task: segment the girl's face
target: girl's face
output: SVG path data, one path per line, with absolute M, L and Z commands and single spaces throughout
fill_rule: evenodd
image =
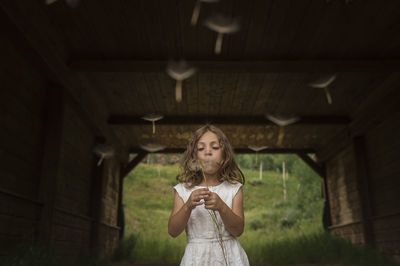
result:
M 205 173 L 210 175 L 218 173 L 219 166 L 223 159 L 222 150 L 217 135 L 212 132 L 208 131 L 202 135 L 197 144 L 197 150 L 196 154 L 198 159 L 202 161 L 209 161 L 213 162 L 209 164 L 204 168 Z

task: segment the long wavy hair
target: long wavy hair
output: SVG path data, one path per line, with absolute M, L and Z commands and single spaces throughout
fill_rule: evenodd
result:
M 245 178 L 242 172 L 239 168 L 234 159 L 234 154 L 233 149 L 224 133 L 218 128 L 212 125 L 208 124 L 196 130 L 193 136 L 189 139 L 186 150 L 183 155 L 181 163 L 182 172 L 176 176 L 177 181 L 181 183 L 186 183 L 186 187 L 191 188 L 202 183 L 203 177 L 201 170 L 197 167 L 193 167 L 193 162 L 197 162 L 197 145 L 199 140 L 205 133 L 210 131 L 216 135 L 219 141 L 220 147 L 222 150 L 222 162 L 220 163 L 217 178 L 219 182 L 227 181 L 230 183 L 235 183 L 239 182 L 243 184 L 245 183 Z

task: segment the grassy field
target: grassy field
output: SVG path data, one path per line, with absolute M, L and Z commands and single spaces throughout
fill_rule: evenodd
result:
M 247 179 L 244 189 L 245 231 L 239 239 L 249 258 L 251 264 L 286 265 L 292 264 L 315 265 L 398 265 L 372 248 L 355 246 L 323 230 L 321 218 L 322 212 L 322 203 L 320 185 L 320 178 L 313 173 L 300 159 L 291 162 L 290 173 L 286 181 L 286 201 L 284 197 L 282 176 L 279 172 L 269 171 L 263 172 L 263 179 L 259 180 L 259 172 L 255 170 L 242 169 Z M 173 187 L 176 183 L 175 178 L 179 170 L 177 166 L 169 166 L 140 164 L 125 180 L 124 185 L 125 225 L 125 236 L 114 253 L 99 261 L 91 256 L 83 255 L 73 266 L 107 266 L 114 262 L 141 263 L 178 263 L 183 255 L 186 242 L 185 232 L 175 239 L 167 234 L 167 225 L 173 202 Z M 27 241 L 1 262 L 1 265 L 14 266 L 44 266 L 51 265 L 70 266 L 66 261 L 58 261 L 53 250 Z
M 247 180 L 244 190 L 245 230 L 239 241 L 247 253 L 251 263 L 293 264 L 310 263 L 340 263 L 358 265 L 394 265 L 391 261 L 374 250 L 366 247 L 356 247 L 345 241 L 325 232 L 322 227 L 322 204 L 320 178 L 313 173 L 300 159 L 294 166 L 291 174 L 286 179 L 286 201 L 284 198 L 282 176 L 279 172 L 263 172 L 263 179 L 259 180 L 259 171 L 243 169 Z M 180 169 L 176 166 L 149 165 L 141 164 L 124 180 L 125 233 L 124 259 L 133 262 L 147 263 L 154 262 L 179 262 L 183 254 L 186 242 L 185 232 L 175 239 L 168 235 L 167 225 L 173 202 L 173 187 L 176 183 L 175 177 Z
M 295 264 L 300 265 L 372 265 L 376 266 L 391 265 L 398 265 L 382 254 L 371 248 L 363 246 L 355 246 L 348 242 L 324 231 L 322 227 L 322 206 L 320 178 L 313 173 L 303 162 L 292 158 L 289 170 L 290 174 L 286 180 L 286 200 L 284 196 L 282 175 L 277 171 L 265 171 L 261 181 L 257 170 L 243 169 L 247 182 L 244 188 L 245 231 L 239 239 L 249 258 L 250 264 L 285 265 Z M 179 263 L 183 255 L 186 243 L 185 232 L 176 238 L 169 237 L 167 230 L 167 225 L 173 202 L 173 187 L 176 183 L 175 178 L 179 170 L 177 166 L 140 164 L 124 181 L 125 235 L 114 253 L 99 261 L 92 256 L 83 254 L 73 266 L 109 266 L 113 262 L 142 263 Z M 58 261 L 52 249 L 28 242 L 22 245 L 0 263 L 9 266 L 45 266 L 49 265 L 70 266 L 66 261 Z

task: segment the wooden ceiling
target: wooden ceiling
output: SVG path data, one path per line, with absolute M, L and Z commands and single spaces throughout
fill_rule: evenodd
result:
M 189 0 L 82 0 L 77 8 L 71 8 L 62 0 L 48 6 L 42 0 L 2 0 L 1 7 L 49 67 L 55 81 L 66 87 L 73 87 L 77 96 L 84 94 L 97 98 L 102 110 L 97 119 L 117 136 L 125 147 L 134 150 L 141 144 L 156 142 L 171 148 L 184 148 L 191 133 L 206 121 L 211 122 L 223 129 L 236 149 L 246 149 L 248 145 L 266 145 L 273 149 L 308 149 L 317 151 L 324 148 L 331 139 L 347 130 L 357 109 L 395 74 L 399 81 L 400 62 L 400 0 L 274 0 L 222 0 L 218 3 L 202 3 L 198 26 L 191 26 L 190 21 L 195 1 Z M 224 37 L 221 55 L 214 54 L 216 34 L 203 25 L 203 20 L 216 12 L 240 19 L 240 31 Z M 179 104 L 175 99 L 175 82 L 165 72 L 168 60 L 185 59 L 199 70 L 196 74 L 183 82 L 183 99 Z M 303 122 L 282 128 L 272 124 L 265 118 L 266 114 L 296 115 L 304 118 Z M 307 85 L 322 75 L 336 74 L 337 78 L 329 88 L 333 102 L 329 105 L 323 89 L 313 88 Z M 151 122 L 139 123 L 140 117 L 151 113 L 163 114 L 166 122 L 160 121 L 153 135 Z

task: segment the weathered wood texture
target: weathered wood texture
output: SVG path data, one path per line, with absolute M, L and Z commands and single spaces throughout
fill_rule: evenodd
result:
M 106 161 L 105 160 L 104 170 L 101 177 L 102 179 L 102 192 L 100 200 L 100 211 L 97 246 L 99 253 L 104 256 L 112 251 L 116 246 L 117 242 L 119 239 L 120 228 L 118 224 L 119 195 L 119 188 L 121 179 L 120 176 L 121 165 L 116 159 L 111 159 Z
M 400 169 L 400 158 L 398 154 L 400 146 L 400 108 L 398 104 L 400 99 L 399 84 L 399 73 L 395 73 L 379 87 L 368 96 L 353 115 L 353 123 L 349 131 L 338 134 L 329 147 L 321 153 L 327 161 L 328 187 L 330 198 L 332 222 L 331 230 L 343 237 L 349 239 L 354 243 L 364 243 L 372 240 L 370 244 L 395 257 L 400 260 L 400 183 L 399 179 Z M 354 141 L 362 136 L 363 141 L 357 144 L 351 141 L 351 134 L 355 134 Z M 337 148 L 333 146 L 337 143 Z
M 45 118 L 49 103 L 46 99 L 46 90 L 48 86 L 36 65 L 31 63 L 30 55 L 23 52 L 10 40 L 6 38 L 0 45 L 1 66 L 0 77 L 3 86 L 0 92 L 0 159 L 2 167 L 0 174 L 0 260 L 19 244 L 25 241 L 38 240 L 42 227 L 46 236 L 55 248 L 58 257 L 73 260 L 82 253 L 89 250 L 92 221 L 90 200 L 92 165 L 95 134 L 92 126 L 88 125 L 70 96 L 63 98 L 65 105 L 64 112 L 53 113 L 55 120 L 60 113 L 59 121 L 62 123 L 56 128 L 63 131 L 57 134 L 60 139 L 53 138 L 54 143 L 48 144 L 47 133 L 55 133 L 48 128 L 55 122 Z M 115 247 L 119 234 L 117 222 L 120 161 L 116 159 L 112 161 L 105 161 L 104 173 L 98 178 L 105 178 L 104 199 L 96 203 L 102 208 L 99 234 L 106 233 L 100 237 L 101 244 L 109 251 Z M 41 187 L 43 169 L 47 171 L 53 168 L 48 177 L 51 182 Z M 55 192 L 51 205 L 47 205 L 48 197 L 42 198 L 41 193 L 47 196 Z M 43 209 L 47 206 L 49 211 L 45 216 L 41 216 Z M 44 153 L 47 157 L 49 164 L 43 164 Z M 58 158 L 56 166 L 51 164 L 54 158 Z M 50 226 L 41 227 L 46 221 Z M 46 149 L 46 145 L 50 145 L 50 149 Z M 57 150 L 57 154 L 52 154 Z
M 44 104 L 45 98 L 44 81 L 38 74 L 36 66 L 29 61 L 30 57 L 18 50 L 14 42 L 8 38 L 8 32 L 2 30 L 6 25 L 0 18 L 0 28 L 4 34 L 0 46 L 0 78 L 1 82 L 0 97 L 0 160 L 1 164 L 0 179 L 0 259 L 20 242 L 30 240 L 36 237 L 38 221 L 42 205 L 37 196 L 41 169 L 44 123 Z M 20 77 L 23 72 L 23 78 Z
M 67 104 L 65 109 L 63 131 L 63 137 L 61 141 L 60 162 L 58 179 L 55 190 L 57 191 L 55 202 L 55 206 L 58 219 L 52 233 L 52 242 L 56 248 L 57 256 L 67 257 L 72 260 L 78 256 L 82 251 L 88 250 L 90 243 L 90 203 L 91 169 L 91 160 L 94 156 L 92 151 L 94 146 L 94 135 L 84 123 L 77 112 L 73 108 L 71 104 Z
M 399 110 L 384 118 L 379 125 L 369 131 L 366 135 L 366 146 L 369 164 L 368 165 L 370 180 L 370 185 L 372 189 L 371 195 L 372 211 L 372 223 L 375 240 L 375 245 L 379 248 L 394 255 L 400 260 L 400 163 L 400 156 L 398 155 L 400 147 L 400 112 Z
M 332 224 L 334 232 L 343 237 L 350 240 L 354 243 L 363 243 L 364 239 L 363 240 L 362 228 L 360 228 L 361 214 L 359 193 L 357 187 L 356 173 L 354 157 L 354 152 L 352 147 L 348 147 L 327 163 L 327 177 Z

